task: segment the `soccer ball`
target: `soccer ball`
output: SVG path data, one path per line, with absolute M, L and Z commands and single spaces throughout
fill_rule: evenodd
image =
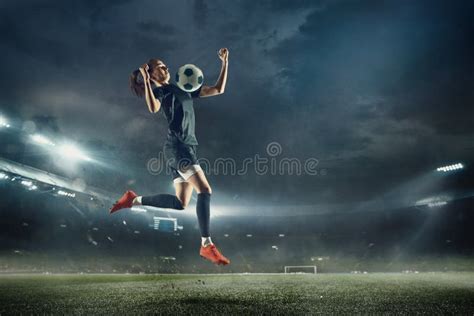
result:
M 204 77 L 202 71 L 196 66 L 192 64 L 188 64 L 181 66 L 178 70 L 176 74 L 176 82 L 179 88 L 187 92 L 192 92 L 198 90 L 202 86 Z

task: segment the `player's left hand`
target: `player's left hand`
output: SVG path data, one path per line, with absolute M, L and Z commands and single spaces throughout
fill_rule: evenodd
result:
M 224 62 L 227 62 L 228 60 L 228 58 L 229 52 L 227 48 L 222 48 L 218 51 L 218 55 L 220 59 Z

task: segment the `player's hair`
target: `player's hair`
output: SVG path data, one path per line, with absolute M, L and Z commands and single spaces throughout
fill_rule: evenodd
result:
M 132 93 L 139 97 L 143 97 L 145 95 L 144 88 L 144 84 L 142 76 L 139 70 L 135 69 L 131 74 L 129 78 L 129 83 Z M 149 68 L 148 71 L 151 75 L 151 73 L 156 64 L 162 60 L 159 59 L 150 59 L 147 63 Z

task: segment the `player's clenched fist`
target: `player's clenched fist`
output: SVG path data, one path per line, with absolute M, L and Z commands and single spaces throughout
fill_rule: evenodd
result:
M 218 55 L 220 59 L 224 62 L 227 62 L 228 60 L 228 58 L 229 52 L 227 48 L 222 48 L 218 51 Z

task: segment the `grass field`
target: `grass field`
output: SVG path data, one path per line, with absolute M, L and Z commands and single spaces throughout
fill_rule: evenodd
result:
M 431 273 L 409 274 L 345 274 L 291 275 L 0 275 L 0 314 L 20 313 L 27 314 L 36 313 L 81 314 L 142 314 L 146 313 L 181 314 L 279 314 L 292 315 L 328 313 L 401 313 L 446 314 L 474 314 L 474 273 Z

